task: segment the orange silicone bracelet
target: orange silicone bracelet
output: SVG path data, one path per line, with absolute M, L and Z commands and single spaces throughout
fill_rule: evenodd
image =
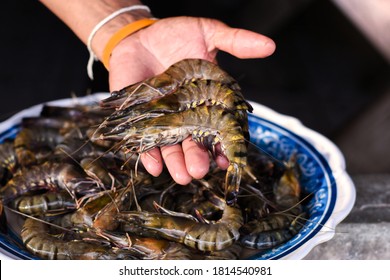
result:
M 152 24 L 158 20 L 156 19 L 150 19 L 146 18 L 131 23 L 123 27 L 119 30 L 110 38 L 103 51 L 102 60 L 103 63 L 107 70 L 108 68 L 109 70 L 109 61 L 111 54 L 113 50 L 121 40 L 143 28 L 144 28 Z

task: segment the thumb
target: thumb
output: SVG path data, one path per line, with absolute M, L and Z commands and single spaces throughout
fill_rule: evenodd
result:
M 224 51 L 242 59 L 251 58 L 262 58 L 266 57 L 270 55 L 274 52 L 276 47 L 274 41 L 266 36 L 262 35 L 258 33 L 243 29 L 232 28 L 220 22 L 215 25 L 215 29 L 210 43 L 214 45 L 218 49 Z

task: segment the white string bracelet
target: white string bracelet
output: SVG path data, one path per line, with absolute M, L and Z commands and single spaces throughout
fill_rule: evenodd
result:
M 125 7 L 118 10 L 114 12 L 105 18 L 96 25 L 91 32 L 88 38 L 87 44 L 87 48 L 89 52 L 89 58 L 87 66 L 87 72 L 90 79 L 93 80 L 93 64 L 97 59 L 97 58 L 92 49 L 92 48 L 91 44 L 94 37 L 97 32 L 101 27 L 114 18 L 123 13 L 136 10 L 144 10 L 150 13 L 151 11 L 149 7 L 145 5 L 132 5 L 134 6 Z

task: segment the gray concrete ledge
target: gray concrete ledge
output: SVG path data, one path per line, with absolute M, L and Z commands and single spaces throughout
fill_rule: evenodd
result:
M 309 260 L 390 260 L 390 223 L 366 224 L 342 223 L 336 228 L 335 237 L 329 241 L 316 246 L 304 259 Z
M 370 174 L 368 175 L 357 175 L 351 176 L 356 186 L 356 201 L 351 213 L 347 216 L 345 220 L 336 227 L 336 233 L 333 239 L 317 246 L 304 258 L 307 259 L 318 260 L 320 259 L 325 260 L 330 259 L 335 260 L 390 260 L 390 174 Z

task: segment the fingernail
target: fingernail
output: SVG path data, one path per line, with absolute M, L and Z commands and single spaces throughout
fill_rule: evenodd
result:
M 275 48 L 276 50 L 276 45 L 274 41 L 270 39 L 266 41 L 265 40 L 264 46 L 265 50 L 266 48 L 270 56 L 273 52 L 274 54 Z

